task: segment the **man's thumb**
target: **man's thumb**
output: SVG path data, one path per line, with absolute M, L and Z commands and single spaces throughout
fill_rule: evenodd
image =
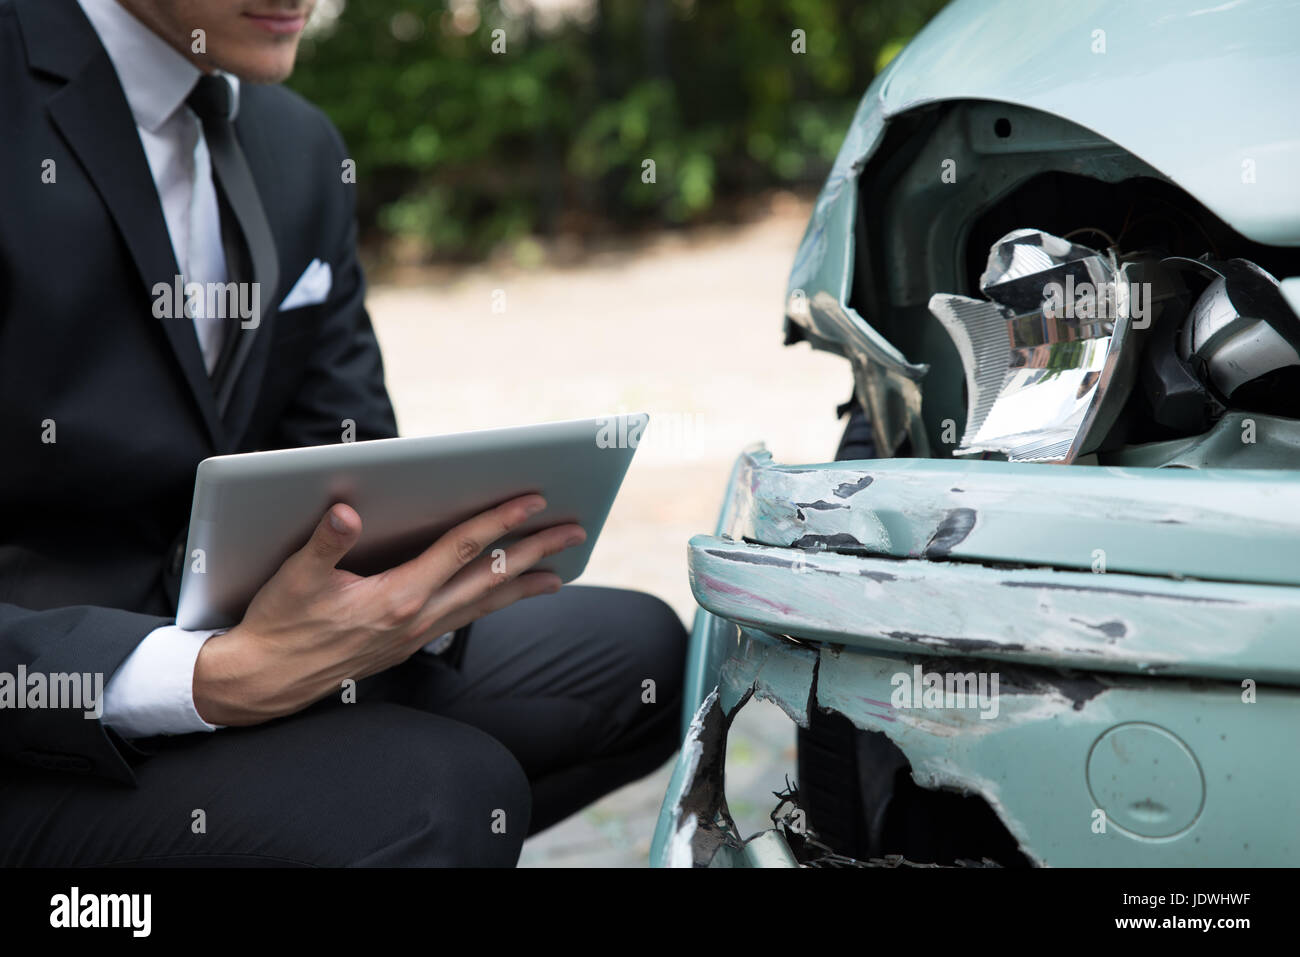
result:
M 346 504 L 339 503 L 332 506 L 321 519 L 309 540 L 299 553 L 314 565 L 334 568 L 360 537 L 362 522 L 356 511 Z

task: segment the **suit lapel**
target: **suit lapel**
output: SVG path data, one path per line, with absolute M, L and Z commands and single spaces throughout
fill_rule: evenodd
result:
M 50 98 L 47 105 L 51 118 L 84 168 L 120 230 L 149 302 L 153 303 L 155 283 L 164 283 L 170 291 L 179 272 L 156 189 L 129 107 L 109 58 L 76 4 L 63 0 L 43 0 L 18 6 L 31 65 L 68 79 L 66 85 Z M 192 322 L 183 315 L 156 320 L 150 308 L 144 318 L 160 324 L 216 449 L 225 451 L 227 440 Z

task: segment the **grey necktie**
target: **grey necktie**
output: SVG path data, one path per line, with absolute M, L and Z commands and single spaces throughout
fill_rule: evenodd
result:
M 186 101 L 200 119 L 209 153 L 221 211 L 221 232 L 230 280 L 238 282 L 254 281 L 260 284 L 260 299 L 264 309 L 278 284 L 278 259 L 272 233 L 245 156 L 240 146 L 230 119 L 231 87 L 221 75 L 209 74 L 199 78 Z M 220 355 L 211 376 L 219 408 L 223 414 L 231 397 L 240 364 L 237 360 L 242 356 L 255 329 L 243 329 L 240 322 L 232 319 L 226 326 Z

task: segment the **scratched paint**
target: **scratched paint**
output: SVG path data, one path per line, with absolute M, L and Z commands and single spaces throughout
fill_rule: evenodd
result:
M 723 683 L 700 713 L 714 713 L 714 727 L 725 731 L 745 702 L 760 694 L 781 705 L 795 722 L 805 726 L 810 706 L 840 712 L 859 728 L 885 733 L 906 755 L 918 784 L 978 795 L 990 805 L 1031 861 L 1048 866 L 1181 866 L 1214 864 L 1289 865 L 1300 856 L 1300 830 L 1291 807 L 1298 782 L 1294 763 L 1275 760 L 1290 747 L 1291 729 L 1300 710 L 1300 690 L 1276 689 L 1244 708 L 1238 684 L 1115 675 L 1102 681 L 1047 669 L 1009 667 L 1003 672 L 997 717 L 985 721 L 970 709 L 896 707 L 891 700 L 896 676 L 918 664 L 932 668 L 934 659 L 910 657 L 882 658 L 855 648 L 810 649 L 760 631 L 745 629 L 723 667 Z M 679 835 L 675 862 L 706 866 L 751 866 L 784 857 L 744 853 L 757 838 L 773 844 L 781 835 L 772 831 L 741 835 L 725 811 L 725 784 L 720 761 L 706 767 L 688 741 L 666 797 L 652 853 L 652 865 L 672 865 L 670 835 Z M 1173 834 L 1154 841 L 1126 829 L 1124 822 L 1167 816 L 1179 801 L 1149 788 L 1167 787 L 1166 777 L 1133 766 L 1130 780 L 1111 781 L 1126 770 L 1121 760 L 1103 782 L 1090 777 L 1094 747 L 1126 727 L 1155 727 L 1183 744 L 1196 773 L 1189 786 L 1213 790 L 1215 802 L 1182 801 L 1190 811 Z M 989 668 L 990 662 L 968 658 L 952 664 L 963 669 Z M 1102 809 L 1112 824 L 1100 833 L 1093 825 Z M 725 733 L 712 739 L 711 750 L 725 753 Z
M 859 728 L 883 732 L 905 752 L 919 784 L 974 793 L 986 800 L 1033 862 L 1066 865 L 1172 865 L 1194 863 L 1295 863 L 1300 843 L 1287 807 L 1300 787 L 1290 762 L 1279 762 L 1300 703 L 1300 645 L 1293 633 L 1300 609 L 1293 542 L 1300 516 L 1295 482 L 1279 472 L 1160 472 L 1144 469 L 1054 469 L 983 462 L 877 462 L 781 467 L 757 447 L 738 461 L 717 535 L 695 537 L 688 548 L 692 587 L 701 605 L 691 651 L 693 680 L 715 680 L 725 725 L 751 696 L 773 701 L 804 726 L 813 707 L 840 712 Z M 1117 796 L 1087 777 L 1094 743 L 1104 736 L 1153 721 L 1192 753 L 1191 777 L 1216 797 L 1213 802 L 1146 792 L 1143 774 Z M 781 835 L 764 832 L 765 853 L 746 852 L 753 835 L 739 835 L 726 813 L 722 762 L 715 760 L 687 775 L 689 787 L 671 788 L 663 808 L 694 865 L 739 866 L 786 859 L 772 848 Z M 916 663 L 934 671 L 999 670 L 998 716 L 989 722 L 970 710 L 900 709 L 891 699 L 890 676 Z M 1181 809 L 1196 815 L 1157 841 L 1128 830 Z M 1108 567 L 1104 575 L 1088 571 L 1092 543 L 1104 543 Z M 1105 835 L 1088 830 L 1098 803 L 1116 820 Z M 1245 677 L 1267 689 L 1247 708 L 1241 698 Z M 682 807 L 714 807 L 693 823 Z M 848 508 L 809 508 L 815 502 L 844 503 Z
M 760 446 L 743 455 L 737 465 L 743 496 L 732 495 L 723 537 L 774 546 L 825 547 L 883 556 L 1020 564 L 1091 571 L 1103 562 L 1105 571 L 1300 586 L 1300 473 L 1275 470 L 1058 467 L 1005 462 L 907 459 L 786 466 L 776 464 Z M 845 509 L 808 509 L 795 503 L 841 502 Z M 837 489 L 857 487 L 853 495 L 837 498 Z
M 717 617 L 739 620 L 768 632 L 892 653 L 968 656 L 974 654 L 996 660 L 1102 672 L 1167 674 L 1300 685 L 1300 641 L 1296 640 L 1295 623 L 1300 620 L 1300 588 L 1037 569 L 992 568 L 969 562 L 904 561 L 825 552 L 800 552 L 798 563 L 790 563 L 791 549 L 734 542 L 712 536 L 696 536 L 687 550 L 692 587 L 699 605 Z
M 754 603 L 784 614 L 789 614 L 795 611 L 794 607 L 766 598 L 761 595 L 719 579 L 715 579 L 705 575 L 701 575 L 701 586 L 713 592 L 743 604 L 748 603 Z

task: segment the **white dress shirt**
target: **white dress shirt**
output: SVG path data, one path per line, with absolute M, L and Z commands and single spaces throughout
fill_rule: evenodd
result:
M 114 0 L 78 0 L 109 55 L 128 101 L 159 197 L 175 257 L 185 282 L 226 282 L 227 273 L 215 187 L 201 122 L 184 103 L 202 72 Z M 172 625 L 149 633 L 111 678 L 104 690 L 103 722 L 127 738 L 216 730 L 198 715 L 193 702 L 193 670 L 200 648 L 216 631 L 189 632 Z M 201 305 L 193 319 L 205 363 L 210 373 L 220 355 L 222 327 L 218 318 L 205 316 Z M 238 103 L 239 79 L 225 75 L 232 88 L 232 120 Z

